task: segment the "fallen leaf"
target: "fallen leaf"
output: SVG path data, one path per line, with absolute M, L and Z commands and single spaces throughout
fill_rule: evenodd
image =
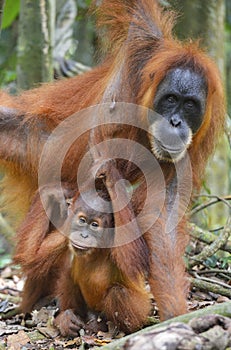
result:
M 30 342 L 30 339 L 27 334 L 23 331 L 20 331 L 16 334 L 8 336 L 7 343 L 7 349 L 10 350 L 20 350 L 23 345 L 25 345 Z

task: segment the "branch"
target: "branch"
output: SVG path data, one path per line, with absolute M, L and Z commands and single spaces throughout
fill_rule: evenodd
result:
M 206 281 L 201 278 L 197 278 L 199 277 L 195 278 L 190 278 L 190 281 L 193 286 L 200 289 L 201 290 L 209 291 L 211 292 L 225 296 L 231 299 L 231 291 L 230 286 L 227 285 L 227 288 L 220 286 L 214 281 L 213 283 L 209 282 Z
M 189 226 L 189 234 L 193 237 L 200 240 L 201 241 L 208 244 L 213 243 L 216 239 L 217 241 L 217 235 L 214 234 L 207 230 L 202 229 L 195 224 L 194 223 L 190 223 Z M 219 248 L 222 250 L 231 253 L 231 242 L 229 241 L 228 241 L 221 247 Z
M 197 262 L 201 262 L 205 260 L 209 257 L 215 254 L 228 240 L 230 236 L 231 231 L 230 224 L 230 218 L 228 218 L 227 222 L 224 228 L 218 237 L 213 243 L 208 246 L 204 246 L 206 247 L 198 254 L 191 257 L 189 257 L 189 268 L 191 268 L 196 265 L 199 263 Z

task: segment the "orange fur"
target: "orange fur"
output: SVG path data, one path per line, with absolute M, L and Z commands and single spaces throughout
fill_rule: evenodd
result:
M 16 263 L 21 265 L 23 274 L 27 276 L 27 278 L 24 286 L 23 299 L 21 306 L 22 312 L 30 312 L 35 304 L 42 298 L 51 295 L 55 296 L 55 286 L 62 270 L 62 266 L 68 263 L 69 259 L 68 250 L 68 239 L 56 230 L 49 231 L 50 227 L 50 223 L 40 199 L 39 193 L 37 193 L 33 201 L 31 207 L 23 223 L 20 227 L 17 234 L 18 238 L 14 260 Z
M 84 312 L 84 302 L 86 303 L 87 309 L 100 313 L 115 324 L 119 329 L 127 333 L 137 330 L 147 322 L 147 318 L 150 313 L 151 308 L 150 297 L 149 293 L 145 289 L 144 280 L 144 276 L 139 276 L 139 278 L 132 281 L 120 271 L 113 261 L 110 255 L 110 251 L 100 249 L 84 256 L 74 256 L 71 266 L 71 280 L 74 286 L 75 293 L 80 289 L 84 301 L 79 303 L 80 296 L 71 297 L 69 293 L 70 287 L 70 279 L 67 272 L 58 282 L 58 287 L 57 291 L 60 299 L 60 304 L 61 310 L 65 310 L 69 309 L 74 310 L 77 315 L 86 316 Z M 65 313 L 63 313 L 61 318 L 65 317 Z
M 92 248 L 84 254 L 77 254 L 70 247 L 69 237 L 71 224 L 75 217 L 75 202 L 78 201 L 79 193 L 75 195 L 72 204 L 72 212 L 64 225 L 66 236 L 54 229 L 50 229 L 50 220 L 46 215 L 38 192 L 33 201 L 29 212 L 18 232 L 19 240 L 17 246 L 14 261 L 22 266 L 22 271 L 27 277 L 24 288 L 23 297 L 21 308 L 23 312 L 28 312 L 46 297 L 58 297 L 61 312 L 54 322 L 63 335 L 76 335 L 69 323 L 69 318 L 78 317 L 80 324 L 89 329 L 87 324 L 89 315 L 100 315 L 111 321 L 121 330 L 127 333 L 133 332 L 146 323 L 151 310 L 151 301 L 149 292 L 145 289 L 145 278 L 148 272 L 148 255 L 141 237 L 136 243 L 137 253 L 135 257 L 136 263 L 136 268 L 130 267 L 130 271 L 126 271 L 126 261 L 122 264 L 124 250 L 113 248 Z M 108 170 L 107 177 L 112 184 L 121 178 L 115 168 L 112 178 Z M 102 326 L 97 323 L 91 326 L 91 331 L 95 332 Z M 52 190 L 53 195 L 59 197 L 55 185 Z M 44 188 L 45 193 L 50 193 L 50 188 Z M 86 212 L 84 206 L 81 211 Z M 130 249 L 128 243 L 126 250 Z M 55 202 L 52 202 L 50 210 Z M 111 188 L 111 193 L 115 190 Z
M 20 111 L 20 127 L 16 127 L 12 132 L 3 131 L 4 138 L 0 139 L 0 155 L 3 160 L 10 162 L 17 171 L 13 171 L 13 177 L 17 179 L 18 174 L 27 177 L 27 190 L 21 194 L 26 197 L 25 202 L 29 203 L 27 193 L 33 192 L 37 174 L 39 153 L 45 139 L 39 138 L 39 131 L 49 133 L 67 117 L 84 108 L 103 102 L 131 102 L 151 109 L 158 85 L 170 70 L 178 67 L 189 68 L 205 77 L 208 87 L 208 94 L 203 124 L 195 135 L 189 149 L 189 154 L 193 170 L 193 187 L 199 187 L 207 159 L 214 149 L 217 139 L 223 128 L 225 115 L 223 88 L 217 68 L 211 59 L 199 49 L 198 44 L 190 42 L 181 43 L 172 36 L 174 17 L 173 13 L 161 11 L 156 1 L 146 0 L 103 0 L 98 8 L 98 27 L 105 27 L 108 40 L 105 61 L 93 70 L 81 76 L 45 85 L 12 98 L 4 94 L 0 98 L 1 104 Z M 175 170 L 173 164 L 160 162 L 167 186 L 167 197 L 165 206 L 156 224 L 145 233 L 144 238 L 149 247 L 150 261 L 150 270 L 149 282 L 154 296 L 158 303 L 162 320 L 187 311 L 186 303 L 187 285 L 182 257 L 188 238 L 185 228 L 185 218 L 169 235 L 166 231 L 166 222 L 168 218 L 168 209 L 175 195 L 174 184 Z M 43 245 L 46 240 L 39 242 L 30 242 L 30 232 L 26 231 L 23 235 L 19 235 L 18 254 L 23 256 L 20 261 L 23 266 L 29 266 L 26 274 L 33 274 L 38 271 L 36 265 L 49 269 L 54 257 L 51 250 L 51 258 L 48 264 L 42 262 L 46 251 Z M 71 148 L 64 162 L 62 180 L 73 184 L 79 163 L 88 148 L 89 134 L 84 134 Z M 120 267 L 125 265 L 125 273 L 129 276 L 137 272 L 136 267 L 136 252 L 143 249 L 142 245 L 130 244 L 114 251 L 115 257 Z M 127 126 L 122 129 L 115 125 L 104 129 L 98 139 L 99 141 L 112 135 L 130 138 L 150 149 L 148 137 L 145 132 L 141 132 Z M 135 214 L 137 214 L 145 201 L 146 186 L 139 172 L 126 169 L 118 162 L 118 169 L 132 182 L 138 181 L 141 185 L 134 192 L 132 203 Z M 21 148 L 22 141 L 18 136 L 18 129 L 26 127 L 31 131 L 25 141 L 27 150 L 23 156 L 12 151 Z M 44 249 L 35 264 L 30 265 L 30 254 L 27 258 L 27 247 L 31 244 L 38 250 Z M 17 211 L 20 204 L 15 197 L 12 210 Z M 11 197 L 7 185 L 7 178 L 5 178 L 5 196 Z M 12 120 L 18 120 L 18 112 L 11 111 Z M 153 212 L 150 205 L 147 221 Z M 28 217 L 29 224 L 33 225 L 33 218 Z M 142 125 L 147 126 L 145 118 Z M 113 302 L 110 298 L 108 305 Z M 180 204 L 184 205 L 184 198 Z

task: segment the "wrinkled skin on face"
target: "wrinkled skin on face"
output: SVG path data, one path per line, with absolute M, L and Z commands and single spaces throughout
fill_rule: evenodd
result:
M 193 135 L 197 132 L 203 122 L 203 118 L 206 107 L 207 85 L 203 76 L 189 69 L 178 68 L 169 71 L 165 78 L 160 84 L 157 89 L 153 107 L 154 111 L 158 113 L 161 117 L 149 116 L 150 126 L 149 131 L 151 135 L 150 140 L 153 152 L 158 159 L 176 162 L 184 156 L 187 149 L 191 143 Z

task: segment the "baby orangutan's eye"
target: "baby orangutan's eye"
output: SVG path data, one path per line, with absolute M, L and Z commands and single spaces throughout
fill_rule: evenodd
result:
M 99 226 L 99 223 L 95 221 L 93 221 L 92 223 L 91 221 L 90 228 L 93 230 L 98 230 Z
M 81 215 L 78 219 L 78 224 L 81 225 L 85 225 L 86 223 L 86 218 L 82 216 Z

